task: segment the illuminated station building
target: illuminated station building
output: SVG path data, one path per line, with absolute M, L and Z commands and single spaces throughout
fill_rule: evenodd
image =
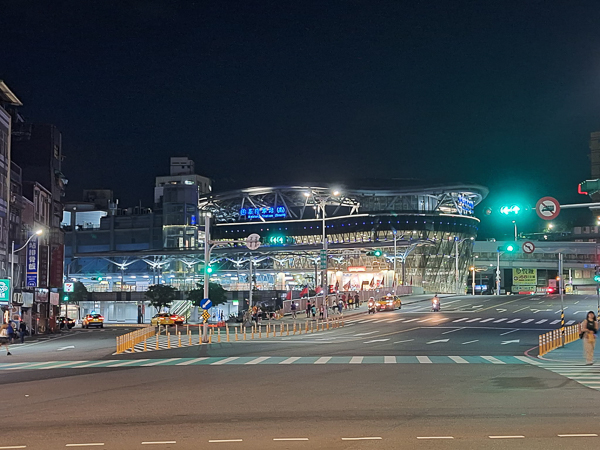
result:
M 211 217 L 211 241 L 219 243 L 211 253 L 210 268 L 211 280 L 220 283 L 231 295 L 232 303 L 225 312 L 236 312 L 251 287 L 271 298 L 297 297 L 306 288 L 312 293 L 325 284 L 331 292 L 359 291 L 362 296 L 385 292 L 400 294 L 431 292 L 447 293 L 464 292 L 479 222 L 473 213 L 475 207 L 488 193 L 485 187 L 474 185 L 454 185 L 380 189 L 360 189 L 299 186 L 255 187 L 220 193 L 211 193 L 210 179 L 194 174 L 193 162 L 183 158 L 171 158 L 171 176 L 157 178 L 154 209 L 118 209 L 110 191 L 87 191 L 85 201 L 67 204 L 64 224 L 66 248 L 65 279 L 83 282 L 89 292 L 88 301 L 80 303 L 83 311 L 109 308 L 115 317 L 144 301 L 144 293 L 150 284 L 170 284 L 176 287 L 184 301 L 185 293 L 202 281 L 204 268 L 204 223 L 206 214 Z M 323 237 L 323 224 L 327 241 L 326 284 L 321 279 Z M 260 247 L 252 251 L 243 243 L 250 234 L 260 235 Z

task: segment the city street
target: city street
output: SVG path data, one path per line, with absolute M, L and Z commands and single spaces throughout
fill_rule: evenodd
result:
M 561 299 L 557 296 L 455 296 L 442 299 L 442 312 L 432 314 L 428 300 L 413 303 L 393 312 L 347 315 L 345 327 L 319 333 L 114 355 L 114 338 L 130 329 L 75 330 L 57 338 L 11 347 L 14 356 L 0 355 L 4 404 L 10 405 L 16 414 L 5 416 L 0 448 L 58 449 L 70 446 L 127 449 L 154 447 L 179 449 L 206 448 L 396 448 L 451 449 L 508 448 L 572 448 L 599 444 L 598 411 L 600 371 L 592 366 L 583 376 L 577 376 L 583 358 L 563 362 L 535 358 L 538 335 L 559 325 Z M 567 322 L 580 321 L 588 310 L 596 310 L 596 296 L 565 296 Z

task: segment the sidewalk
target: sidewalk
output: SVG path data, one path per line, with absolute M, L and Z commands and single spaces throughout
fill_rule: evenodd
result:
M 544 361 L 566 363 L 579 363 L 584 364 L 585 360 L 583 352 L 583 340 L 579 339 L 562 347 L 558 348 L 547 353 L 543 356 L 538 358 Z M 596 356 L 598 352 L 598 349 L 596 349 Z

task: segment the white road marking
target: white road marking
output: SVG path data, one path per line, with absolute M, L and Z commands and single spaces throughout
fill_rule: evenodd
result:
M 522 435 L 505 435 L 503 436 L 489 436 L 490 439 L 510 439 L 523 438 L 526 436 Z
M 598 437 L 598 434 L 559 434 L 558 437 Z
M 352 438 L 340 438 L 344 441 L 350 441 L 369 440 L 382 440 L 382 437 L 354 437 Z
M 459 356 L 448 356 L 450 359 L 457 363 L 468 364 L 469 362 L 463 358 Z
M 71 361 L 69 362 L 65 362 L 60 364 L 56 364 L 51 366 L 45 367 L 41 367 L 40 370 L 45 369 L 51 369 L 58 368 L 70 365 L 77 364 L 85 363 L 87 361 Z
M 514 323 L 519 321 L 521 319 L 513 319 L 507 322 L 507 324 L 509 324 Z
M 462 330 L 465 328 L 458 328 L 456 329 L 455 329 L 441 333 L 443 334 L 447 334 Z
M 566 325 L 570 325 L 576 322 L 573 320 L 571 320 L 567 322 L 566 321 Z
M 206 357 L 200 357 L 202 358 L 197 358 L 189 360 L 184 362 L 178 363 L 175 365 L 179 366 L 183 366 L 188 365 L 207 359 Z
M 474 319 L 467 320 L 466 323 L 470 323 L 475 322 L 481 320 L 481 318 L 472 318 Z
M 460 345 L 465 345 L 477 342 L 480 340 L 473 340 L 471 341 L 464 342 Z
M 551 322 L 550 325 L 554 325 L 560 322 L 560 320 L 555 320 Z
M 207 442 L 212 443 L 220 443 L 237 442 L 243 442 L 243 440 L 241 439 L 225 439 L 223 440 L 210 440 Z
M 494 318 L 487 318 L 489 319 L 485 319 L 481 321 L 481 323 L 485 323 L 489 321 L 494 320 Z
M 521 341 L 519 340 L 510 340 L 508 341 L 504 341 L 500 344 L 502 345 L 506 345 L 512 343 L 518 343 Z
M 279 364 L 291 364 L 296 361 L 300 359 L 300 357 L 291 357 L 285 360 L 280 362 Z
M 513 313 L 516 313 L 529 308 L 528 306 L 521 308 L 517 310 L 513 311 Z
M 321 357 L 316 361 L 315 360 L 314 364 L 326 364 L 330 359 L 331 361 L 332 357 Z
M 154 366 L 166 363 L 167 362 L 168 362 L 181 359 L 182 358 L 172 358 L 170 359 L 160 360 L 145 364 L 141 365 L 143 367 Z
M 427 345 L 437 343 L 444 343 L 449 341 L 449 339 L 441 339 L 439 340 L 433 340 L 429 342 L 426 343 Z
M 365 336 L 368 335 L 373 334 L 379 332 L 377 331 L 371 331 L 373 332 L 369 332 L 361 333 L 353 335 L 353 337 Z
M 308 438 L 273 438 L 273 441 L 307 441 L 310 439 Z
M 427 436 L 423 437 L 417 437 L 417 439 L 454 439 L 454 437 L 452 436 Z
M 239 358 L 240 357 L 229 357 L 222 360 L 211 363 L 211 365 L 222 365 L 235 360 Z
M 497 323 L 502 322 L 507 320 L 507 318 L 502 318 L 497 320 L 496 320 L 492 323 Z
M 367 344 L 370 343 L 383 342 L 391 340 L 388 338 L 384 339 L 379 339 L 366 341 L 363 343 Z
M 109 366 L 112 367 L 119 367 L 124 366 L 138 362 L 147 361 L 149 361 L 149 359 L 138 359 L 134 360 L 130 360 L 126 361 L 113 365 Z
M 404 318 L 399 318 L 401 319 L 396 319 L 391 321 L 391 323 L 398 322 L 404 320 Z
M 416 357 L 420 364 L 421 363 L 432 363 L 432 362 L 429 357 L 425 356 L 418 356 Z
M 531 322 L 535 320 L 533 319 L 528 319 L 524 321 L 523 320 L 523 324 L 526 324 Z
M 506 335 L 514 332 L 519 331 L 519 329 L 515 329 L 504 333 L 501 333 L 500 336 Z
M 62 347 L 57 349 L 57 351 L 62 351 L 68 349 L 75 348 L 75 346 L 71 345 L 72 346 L 68 346 Z
M 414 341 L 414 339 L 407 339 L 409 340 L 405 340 L 394 342 L 394 344 L 396 344 L 408 342 Z
M 407 323 L 412 322 L 418 320 L 418 318 L 414 318 L 414 319 L 407 320 L 403 323 Z
M 4 446 L 0 447 L 0 449 L 16 449 L 27 448 L 27 446 L 25 445 L 22 445 L 18 446 Z
M 535 365 L 542 365 L 544 364 L 532 358 L 530 358 L 523 356 L 514 356 L 514 358 L 518 359 L 524 362 Z
M 396 357 L 397 356 L 384 356 L 384 363 L 387 364 L 394 364 L 397 362 Z
M 82 443 L 80 444 L 67 444 L 64 446 L 69 447 L 78 447 L 97 446 L 102 446 L 106 445 L 103 443 Z M 7 448 L 5 447 L 0 447 L 1 448 Z
M 29 369 L 33 367 L 46 364 L 50 362 L 51 361 L 45 361 L 47 362 L 42 362 L 24 365 L 20 365 L 15 367 L 10 367 L 5 370 L 10 370 L 21 369 L 25 368 Z
M 271 357 L 259 357 L 255 359 L 247 362 L 246 361 L 245 365 L 253 365 L 258 364 L 264 361 L 269 359 Z
M 352 357 L 349 363 L 352 364 L 361 364 L 363 360 L 364 357 L 362 356 L 356 356 Z
M 494 364 L 506 364 L 506 363 L 498 359 L 491 356 L 482 356 L 480 357 Z
M 454 322 L 459 322 L 469 319 L 467 318 L 462 318 L 458 319 L 452 321 Z
M 169 444 L 176 444 L 176 441 L 148 441 L 146 442 L 141 442 L 142 445 L 152 445 Z

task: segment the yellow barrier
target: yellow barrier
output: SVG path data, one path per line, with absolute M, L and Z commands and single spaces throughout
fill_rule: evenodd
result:
M 156 330 L 154 326 L 147 326 L 149 327 L 142 328 L 118 337 L 116 339 L 116 353 L 122 353 L 128 350 L 133 351 L 135 346 L 139 343 L 145 342 L 149 338 L 155 334 Z
M 560 329 L 550 331 L 539 336 L 539 342 L 538 355 L 542 356 L 547 353 L 566 344 L 573 342 L 579 339 L 579 324 L 565 327 L 563 336 Z

